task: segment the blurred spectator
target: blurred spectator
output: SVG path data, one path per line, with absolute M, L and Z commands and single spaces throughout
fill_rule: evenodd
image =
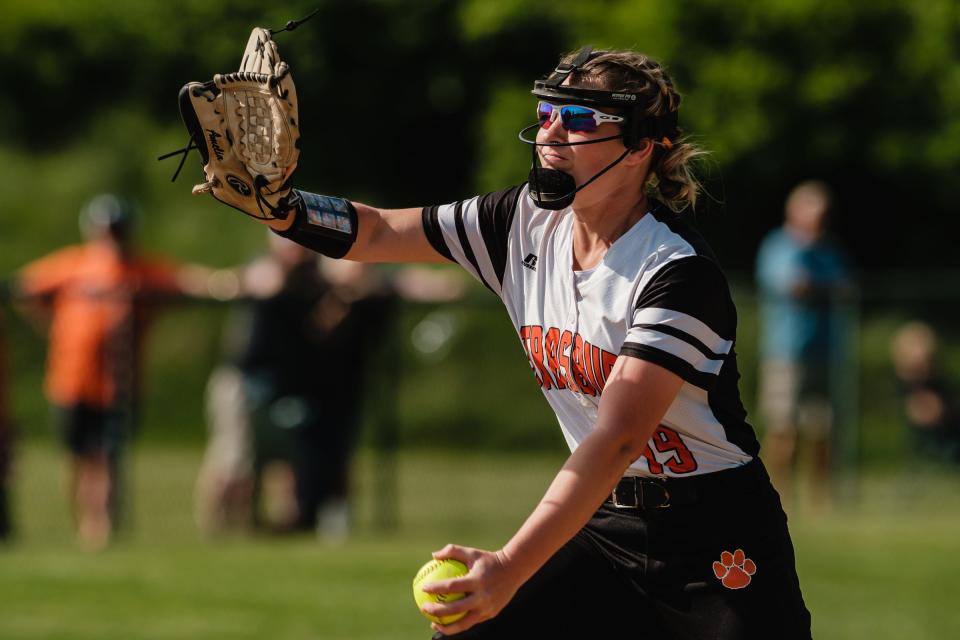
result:
M 831 199 L 828 187 L 821 182 L 809 181 L 796 185 L 786 200 L 784 225 L 766 236 L 759 249 L 756 274 L 760 296 L 760 383 L 759 406 L 765 421 L 764 458 L 774 482 L 788 504 L 792 500 L 794 489 L 793 477 L 800 440 L 810 444 L 812 497 L 819 506 L 830 503 L 831 440 L 836 406 L 831 394 L 832 378 L 837 375 L 835 354 L 848 336 L 841 335 L 836 305 L 852 290 L 852 280 L 845 256 L 826 231 Z
M 270 252 L 238 271 L 239 288 L 243 301 L 235 309 L 227 331 L 227 362 L 214 372 L 207 391 L 211 436 L 198 482 L 198 522 L 209 533 L 248 523 L 276 530 L 315 530 L 324 537 L 341 538 L 348 533 L 350 520 L 348 494 L 350 462 L 363 409 L 363 401 L 372 358 L 384 349 L 384 338 L 389 336 L 399 297 L 420 300 L 442 300 L 459 296 L 464 288 L 458 276 L 426 269 L 406 269 L 389 277 L 365 264 L 323 259 L 299 245 L 270 232 Z
M 84 244 L 65 248 L 24 266 L 17 276 L 15 295 L 23 301 L 26 310 L 48 327 L 49 342 L 45 390 L 54 410 L 55 420 L 70 455 L 66 484 L 79 538 L 83 545 L 94 550 L 106 545 L 119 522 L 121 499 L 121 466 L 123 447 L 134 429 L 140 354 L 146 322 L 159 303 L 176 296 L 205 294 L 207 270 L 199 267 L 184 267 L 135 256 L 132 240 L 134 213 L 131 204 L 113 194 L 101 194 L 93 198 L 81 212 L 81 230 L 85 239 Z
M 13 449 L 13 427 L 11 415 L 12 411 L 9 404 L 8 381 L 6 366 L 7 362 L 6 337 L 2 311 L 0 311 L 0 542 L 8 540 L 13 532 L 10 514 L 10 502 L 9 487 Z
M 302 444 L 313 440 L 309 434 L 320 429 L 321 384 L 316 374 L 322 367 L 323 326 L 319 323 L 319 306 L 331 288 L 322 277 L 315 254 L 272 233 L 268 235 L 269 252 L 238 271 L 239 290 L 243 300 L 232 310 L 227 329 L 226 361 L 213 372 L 208 385 L 207 400 L 210 437 L 197 485 L 197 516 L 200 527 L 209 533 L 251 524 L 282 530 L 296 527 L 308 508 L 298 499 L 306 490 L 305 466 L 313 456 Z
M 891 355 L 902 401 L 905 420 L 916 452 L 926 458 L 954 464 L 960 463 L 960 400 L 941 370 L 937 358 L 937 338 L 931 327 L 923 322 L 913 321 L 902 326 L 895 334 L 891 343 Z
M 252 523 L 252 505 L 253 485 L 251 428 L 249 424 L 249 409 L 244 391 L 242 374 L 231 364 L 222 364 L 213 371 L 208 381 L 206 391 L 206 404 L 208 439 L 196 486 L 195 513 L 198 524 L 205 533 L 216 533 L 224 530 L 248 528 Z

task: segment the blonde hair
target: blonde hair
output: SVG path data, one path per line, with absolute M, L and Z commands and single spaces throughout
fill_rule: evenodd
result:
M 571 86 L 593 87 L 641 94 L 646 100 L 646 115 L 662 115 L 678 110 L 681 99 L 670 78 L 660 64 L 641 53 L 625 50 L 600 51 L 570 76 Z M 692 143 L 679 129 L 675 140 L 652 140 L 655 145 L 650 167 L 644 186 L 649 195 L 658 199 L 675 212 L 694 207 L 702 187 L 692 168 L 694 161 L 708 153 Z M 573 52 L 563 57 L 563 62 L 571 63 L 578 52 Z

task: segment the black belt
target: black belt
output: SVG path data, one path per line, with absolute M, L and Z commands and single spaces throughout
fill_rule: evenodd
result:
M 768 481 L 768 477 L 762 464 L 757 457 L 747 464 L 731 469 L 696 476 L 671 478 L 646 477 L 627 476 L 620 480 L 605 504 L 618 509 L 633 509 L 638 510 L 667 508 L 675 505 L 690 504 L 742 491 L 756 485 L 758 480 Z

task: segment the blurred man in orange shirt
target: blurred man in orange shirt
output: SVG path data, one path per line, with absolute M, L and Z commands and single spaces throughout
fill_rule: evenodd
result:
M 58 250 L 25 266 L 18 275 L 17 293 L 35 313 L 49 323 L 49 346 L 45 385 L 46 395 L 55 409 L 58 425 L 72 457 L 66 482 L 81 543 L 90 548 L 101 548 L 107 543 L 116 524 L 119 505 L 119 463 L 124 441 L 132 426 L 136 404 L 139 358 L 146 321 L 158 303 L 176 297 L 205 295 L 206 270 L 135 257 L 132 248 L 133 211 L 129 203 L 111 194 L 99 194 L 88 203 L 81 215 L 81 227 L 86 243 Z

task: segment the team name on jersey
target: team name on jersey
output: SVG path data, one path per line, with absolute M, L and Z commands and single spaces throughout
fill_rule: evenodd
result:
M 553 389 L 566 389 L 592 396 L 599 396 L 618 356 L 586 341 L 581 335 L 567 330 L 562 331 L 556 327 L 545 328 L 539 325 L 523 325 L 519 332 L 521 341 L 527 354 L 538 383 L 546 391 Z

